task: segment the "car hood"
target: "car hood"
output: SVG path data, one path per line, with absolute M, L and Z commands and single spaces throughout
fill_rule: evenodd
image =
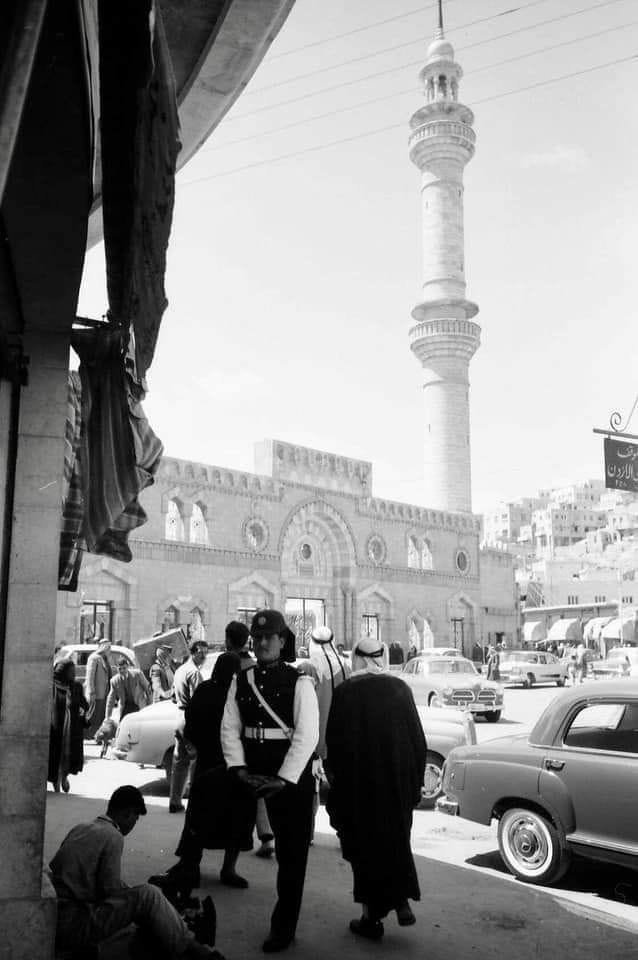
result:
M 446 687 L 450 687 L 454 689 L 466 688 L 475 689 L 488 689 L 499 690 L 499 685 L 496 681 L 486 680 L 479 676 L 464 674 L 466 675 L 445 674 L 441 675 L 434 675 L 428 678 L 434 682 L 437 686 Z

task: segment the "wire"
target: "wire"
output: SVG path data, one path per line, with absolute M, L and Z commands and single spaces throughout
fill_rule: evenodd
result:
M 314 41 L 269 57 L 268 62 L 280 59 L 296 53 L 347 37 L 384 25 L 414 16 L 436 7 L 437 3 L 430 3 L 391 17 L 352 29 L 343 33 Z M 448 6 L 457 0 L 447 0 Z
M 326 119 L 339 114 L 416 92 L 414 86 L 406 89 L 370 99 L 351 105 L 341 107 L 319 114 L 293 121 L 287 124 L 267 130 L 258 132 L 257 136 L 264 137 L 283 132 L 301 125 L 319 120 Z M 545 53 L 570 45 L 599 37 L 606 34 L 625 29 L 638 25 L 638 20 L 601 30 L 594 33 L 564 41 L 486 65 L 469 72 L 466 76 L 472 75 Z M 236 145 L 255 140 L 256 133 L 252 133 L 246 136 L 200 150 L 198 155 L 216 152 Z
M 332 92 L 358 83 L 390 74 L 410 67 L 422 65 L 423 59 L 396 66 L 357 78 L 339 83 L 310 92 L 282 101 L 260 107 L 250 111 L 229 117 L 225 120 L 226 124 L 257 115 L 280 107 L 294 104 L 319 95 L 323 93 Z M 525 32 L 528 30 L 562 21 L 600 8 L 616 4 L 627 0 L 603 0 L 599 3 L 576 11 L 513 30 L 508 33 L 480 40 L 459 49 L 458 53 L 466 50 Z
M 309 78 L 323 73 L 327 71 L 363 61 L 383 54 L 426 42 L 431 41 L 432 36 L 428 35 L 387 47 L 334 64 L 326 66 L 246 91 L 244 96 L 253 96 L 269 90 L 284 86 L 290 83 Z M 549 0 L 531 0 L 517 8 L 510 9 L 476 20 L 465 23 L 446 30 L 446 33 L 454 33 L 467 28 L 482 24 L 525 9 L 549 2 Z
M 382 133 L 404 128 L 404 123 L 397 123 L 314 146 L 275 157 L 253 162 L 249 164 L 185 182 L 180 183 L 180 187 L 187 187 L 266 165 L 283 161 L 376 135 Z M 626 57 L 617 59 L 557 77 L 548 79 L 529 85 L 500 93 L 474 102 L 471 106 L 480 105 L 548 85 L 590 73 L 616 65 L 638 60 L 638 53 Z

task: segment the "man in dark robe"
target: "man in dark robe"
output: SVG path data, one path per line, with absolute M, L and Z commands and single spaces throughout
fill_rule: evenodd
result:
M 331 784 L 327 806 L 332 825 L 338 833 L 344 857 L 351 863 L 354 881 L 354 900 L 362 905 L 362 916 L 349 925 L 353 933 L 372 939 L 381 939 L 384 931 L 382 920 L 391 910 L 396 910 L 399 925 L 410 925 L 416 921 L 407 900 L 420 900 L 420 890 L 410 843 L 413 809 L 419 801 L 426 760 L 426 742 L 411 691 L 402 680 L 385 673 L 362 671 L 335 688 L 326 734 Z

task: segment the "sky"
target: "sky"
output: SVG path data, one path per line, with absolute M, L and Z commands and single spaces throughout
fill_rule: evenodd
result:
M 253 471 L 253 444 L 267 436 L 373 462 L 373 495 L 424 505 L 422 369 L 408 347 L 412 308 L 420 301 L 422 245 L 418 171 L 407 158 L 408 121 L 424 100 L 417 77 L 436 27 L 435 5 L 412 0 L 298 0 L 251 83 L 200 151 L 178 175 L 166 284 L 169 301 L 149 378 L 145 411 L 168 456 Z M 445 32 L 464 71 L 458 98 L 475 111 L 476 154 L 465 170 L 465 253 L 467 297 L 480 305 L 481 345 L 470 365 L 473 510 L 477 512 L 543 488 L 603 475 L 602 439 L 591 428 L 606 428 L 612 410 L 627 416 L 637 392 L 635 311 L 638 300 L 638 113 L 634 105 L 638 71 L 638 7 L 630 0 L 445 0 Z M 87 257 L 78 313 L 98 317 L 105 311 L 104 250 L 100 243 Z

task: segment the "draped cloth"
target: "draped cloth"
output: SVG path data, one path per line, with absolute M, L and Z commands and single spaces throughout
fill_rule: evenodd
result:
M 167 304 L 164 286 L 167 248 L 172 221 L 176 164 L 180 147 L 178 115 L 174 77 L 158 4 L 150 0 L 99 0 L 100 84 L 100 115 L 103 215 L 109 313 L 116 323 L 132 327 L 131 347 L 136 374 L 142 381 L 152 361 L 162 316 Z
M 107 555 L 126 562 L 132 560 L 127 541 L 128 533 L 145 522 L 146 516 L 136 497 L 154 479 L 163 446 L 150 428 L 141 407 L 146 388 L 145 375 L 152 361 L 162 317 L 167 304 L 164 286 L 167 250 L 173 214 L 176 163 L 180 145 L 175 85 L 159 7 L 154 0 L 98 0 L 100 159 L 109 323 L 99 328 L 74 333 L 72 342 L 81 359 L 79 374 L 70 374 L 59 573 L 59 589 L 76 590 L 83 551 Z
M 343 855 L 351 864 L 354 881 L 354 901 L 368 905 L 374 917 L 382 917 L 407 899 L 420 900 L 419 884 L 410 845 L 413 809 L 419 801 L 426 760 L 426 742 L 411 691 L 400 678 L 366 672 L 349 678 L 335 689 L 326 734 L 331 781 L 327 804 L 330 820 L 340 839 Z
M 77 375 L 71 375 L 71 391 L 74 407 L 74 427 L 67 431 L 71 471 L 63 511 L 59 581 L 60 589 L 76 589 L 78 572 L 83 551 L 106 555 L 128 563 L 133 558 L 127 542 L 128 534 L 146 521 L 146 514 L 138 500 L 139 493 L 152 482 L 160 462 L 163 446 L 146 420 L 141 403 L 144 393 L 127 364 L 125 331 L 110 326 L 74 332 L 71 343 L 81 359 L 79 374 L 79 413 L 75 405 L 78 401 Z M 67 469 L 67 458 L 65 454 L 65 474 Z

